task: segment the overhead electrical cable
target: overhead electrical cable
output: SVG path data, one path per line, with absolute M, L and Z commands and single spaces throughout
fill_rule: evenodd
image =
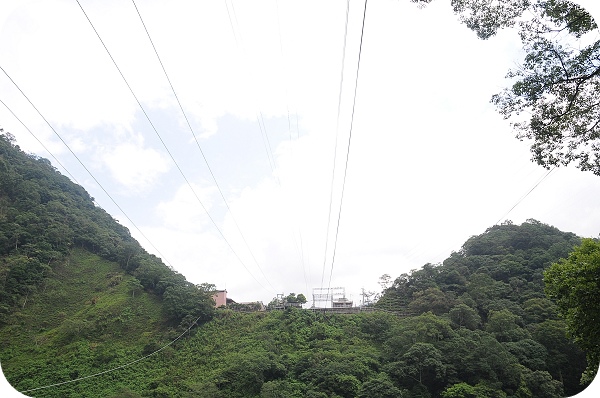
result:
M 305 270 L 305 285 L 307 292 L 309 292 L 308 281 L 309 281 L 311 281 L 310 276 L 310 263 L 309 261 L 305 261 L 304 248 L 303 237 L 300 229 L 299 228 L 300 249 L 301 260 L 303 267 L 304 272 Z M 307 273 L 308 275 L 308 280 L 307 279 Z
M 283 52 L 283 44 L 281 30 L 281 26 L 279 8 L 279 4 L 278 0 L 275 0 L 277 23 L 279 42 L 280 52 L 282 63 L 284 66 L 284 75 L 287 76 L 287 72 L 285 66 L 285 60 Z M 290 151 L 292 151 L 292 156 L 293 158 L 292 144 L 292 140 L 291 123 L 289 107 L 288 98 L 288 88 L 286 84 L 284 84 L 285 90 L 287 118 L 288 124 L 288 129 L 290 145 Z
M 96 178 L 69 146 L 60 135 L 42 114 L 29 98 L 1 66 L 0 68 L 12 83 L 16 87 L 44 121 L 50 128 L 85 170 L 119 210 L 136 229 L 141 235 L 168 265 L 172 267 L 171 263 L 168 260 L 152 243 L 140 229 L 114 199 Z
M 67 173 L 74 182 L 79 185 L 82 186 L 72 174 L 68 170 L 53 154 L 43 143 L 25 124 L 12 110 L 5 102 L 0 99 L 0 101 L 13 116 L 37 141 L 50 156 L 54 159 L 57 164 L 61 166 L 63 170 Z
M 26 390 L 20 392 L 27 393 L 40 390 L 76 382 L 100 376 L 106 374 L 128 367 L 146 359 L 160 352 L 173 344 L 190 331 L 193 326 L 204 316 L 202 315 L 195 320 L 190 326 L 173 340 L 161 347 L 151 353 L 137 359 L 116 367 L 100 372 L 86 376 L 66 381 L 43 386 Z
M 256 113 L 256 117 L 263 140 L 268 161 L 274 176 L 279 186 L 281 186 L 279 176 L 275 174 L 275 170 L 277 167 L 270 142 L 262 112 L 260 109 Z M 243 41 L 239 32 L 239 24 L 233 1 L 231 0 L 231 10 L 230 12 L 228 2 L 225 0 L 225 3 L 230 24 L 236 45 L 237 49 L 241 51 L 243 56 L 245 56 Z M 235 25 L 237 28 L 238 32 L 236 33 Z
M 234 0 L 229 0 L 231 4 L 231 11 L 233 15 L 233 19 L 235 22 L 235 24 L 238 28 L 239 31 L 239 22 L 237 18 L 237 15 L 233 1 Z M 238 36 L 241 42 L 241 36 L 238 31 L 238 35 L 236 37 L 236 44 L 239 48 L 239 44 L 237 40 Z M 230 17 L 230 22 L 232 21 L 231 18 L 231 14 Z M 226 4 L 227 7 L 227 0 L 225 0 Z M 233 25 L 231 25 L 232 27 L 233 29 Z
M 261 267 L 256 258 L 239 226 L 239 225 L 227 201 L 204 153 L 183 107 L 164 65 L 156 47 L 145 24 L 140 12 L 134 0 L 131 0 L 134 6 L 141 23 L 151 44 L 155 54 L 167 80 L 179 107 L 182 113 L 198 149 L 199 150 L 211 176 L 230 215 L 245 245 L 259 270 L 267 282 L 275 292 L 275 289 Z
M 256 117 L 260 132 L 261 132 L 267 158 L 272 171 L 273 176 L 279 187 L 283 189 L 279 175 L 276 173 L 277 165 L 273 152 L 262 111 L 259 109 L 256 113 Z M 231 4 L 226 0 L 225 1 L 230 25 L 236 45 L 242 56 L 245 56 L 244 46 L 234 5 L 232 0 Z M 303 244 L 301 243 L 299 250 L 293 228 L 292 231 L 292 238 L 297 249 L 305 280 L 306 286 L 306 268 L 304 263 Z M 283 48 L 280 29 L 279 30 L 279 37 L 280 51 L 283 59 Z M 290 147 L 291 145 L 291 121 L 289 118 L 289 105 L 288 107 L 288 127 L 290 130 Z M 279 17 L 279 10 L 276 2 L 277 10 L 278 27 L 280 26 Z M 296 113 L 296 121 L 298 126 L 298 117 Z M 302 235 L 300 230 L 300 240 L 302 240 Z
M 283 67 L 283 74 L 285 78 L 282 85 L 285 87 L 285 100 L 287 117 L 290 148 L 290 153 L 292 161 L 295 165 L 295 160 L 293 150 L 292 130 L 289 106 L 289 100 L 288 85 L 286 84 L 288 72 L 286 66 L 283 48 L 283 39 L 281 29 L 281 20 L 279 6 L 279 0 L 275 0 L 278 34 L 281 59 Z M 299 252 L 300 261 L 305 282 L 305 286 L 307 293 L 309 290 L 308 285 L 309 285 L 308 281 L 310 278 L 310 272 L 307 273 L 306 264 L 304 258 L 304 251 L 302 239 L 302 230 L 298 224 L 298 233 L 300 241 L 300 245 L 299 247 L 293 230 L 292 233 L 292 237 L 296 248 Z M 296 121 L 298 121 L 298 116 L 296 111 Z M 297 137 L 299 133 L 297 129 Z M 296 127 L 298 128 L 298 123 Z
M 333 274 L 337 244 L 340 223 L 343 204 L 345 186 L 347 173 L 353 126 L 357 93 L 358 82 L 361 58 L 364 33 L 367 5 L 368 0 L 365 0 L 362 23 L 358 57 L 355 81 L 353 100 L 347 148 L 344 172 L 338 216 L 332 258 L 328 289 L 331 289 L 331 282 Z
M 267 133 L 263 115 L 259 109 L 257 119 L 259 126 L 261 132 L 263 136 L 263 141 L 271 169 L 273 173 L 277 179 L 279 185 L 281 185 L 278 176 L 275 174 L 276 164 L 269 138 Z
M 524 195 L 501 217 L 496 221 L 495 225 L 497 225 L 509 214 L 526 198 L 556 169 L 556 166 L 554 166 Z
M 202 202 L 191 184 L 169 149 L 151 120 L 149 116 L 136 95 L 104 42 L 87 14 L 83 8 L 79 0 L 76 0 L 85 17 L 103 46 L 126 85 L 154 131 L 173 162 L 184 180 L 190 189 L 196 199 L 207 215 L 210 220 L 225 242 L 238 261 L 246 270 L 255 281 L 265 290 L 269 291 L 254 275 L 246 265 L 225 236 Z
M 236 33 L 234 28 L 233 21 L 229 7 L 227 0 L 225 0 L 225 3 L 227 11 L 228 17 L 232 31 L 234 36 L 234 40 L 235 40 L 237 46 L 239 47 L 239 41 Z M 233 3 L 232 6 L 233 8 Z
M 336 129 L 333 161 L 329 203 L 328 218 L 326 233 L 324 256 L 321 283 L 321 290 L 323 287 L 326 267 L 330 225 L 331 221 L 333 198 L 333 191 L 335 178 L 335 174 L 337 155 L 337 150 L 339 127 L 340 112 L 341 106 L 345 64 L 345 60 L 347 40 L 348 22 L 350 2 L 351 1 L 347 0 L 345 18 L 345 25 L 343 47 L 342 58 L 338 99 Z
M 522 202 L 555 170 L 558 166 L 554 166 L 537 181 L 532 187 L 532 188 L 519 198 L 515 204 L 501 217 L 496 221 L 494 225 L 498 225 L 504 220 L 506 220 L 506 217 Z M 433 256 L 434 259 L 438 258 L 446 253 L 452 249 L 452 247 L 448 247 L 443 250 L 438 252 L 435 256 Z

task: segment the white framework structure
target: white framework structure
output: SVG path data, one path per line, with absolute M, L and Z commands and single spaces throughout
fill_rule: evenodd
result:
M 346 298 L 345 289 L 344 287 L 334 287 L 332 288 L 313 288 L 313 307 L 322 308 L 321 305 L 317 305 L 317 303 L 324 303 L 326 308 L 330 307 L 333 308 L 347 308 L 353 306 L 353 302 Z

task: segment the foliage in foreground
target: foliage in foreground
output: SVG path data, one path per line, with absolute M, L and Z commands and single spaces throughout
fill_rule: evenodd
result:
M 532 220 L 518 227 L 509 223 L 488 229 L 484 234 L 472 238 L 442 264 L 425 266 L 397 278 L 376 304 L 381 310 L 350 315 L 317 313 L 295 308 L 279 311 L 242 313 L 222 308 L 211 321 L 198 326 L 172 345 L 133 366 L 87 380 L 35 391 L 37 397 L 262 397 L 561 397 L 582 391 L 579 380 L 586 367 L 586 356 L 566 335 L 566 321 L 558 316 L 558 307 L 543 294 L 543 272 L 552 263 L 567 255 L 580 238 Z M 155 351 L 177 336 L 178 331 L 168 329 L 163 306 L 158 297 L 143 291 L 133 294 L 127 274 L 119 284 L 111 287 L 106 275 L 120 267 L 85 252 L 76 253 L 68 269 L 80 276 L 90 272 L 88 285 L 80 286 L 81 291 L 97 291 L 98 303 L 71 303 L 63 315 L 52 315 L 51 298 L 63 289 L 68 297 L 75 297 L 69 275 L 60 273 L 61 288 L 49 287 L 33 294 L 28 304 L 12 317 L 10 325 L 0 329 L 3 349 L 0 353 L 7 378 L 21 390 L 80 377 L 122 365 Z M 17 341 L 11 340 L 17 331 L 29 333 Z M 95 277 L 91 269 L 100 271 Z
M 520 226 L 507 223 L 489 228 L 484 234 L 471 238 L 442 264 L 429 264 L 395 278 L 376 304 L 380 312 L 345 315 L 314 313 L 299 309 L 244 314 L 220 309 L 213 320 L 211 285 L 194 286 L 141 248 L 123 227 L 97 206 L 85 191 L 57 172 L 46 160 L 23 154 L 8 136 L 0 136 L 0 359 L 7 379 L 21 391 L 61 382 L 78 381 L 34 391 L 35 397 L 515 397 L 559 397 L 582 391 L 579 381 L 588 364 L 588 376 L 597 368 L 597 346 L 584 346 L 585 354 L 566 335 L 567 325 L 579 343 L 592 333 L 579 312 L 568 312 L 581 303 L 597 303 L 597 293 L 584 277 L 597 275 L 597 242 L 587 240 L 569 257 L 574 246 L 582 243 L 578 237 L 531 219 Z M 200 326 L 168 346 L 188 325 L 200 318 Z M 585 286 L 573 297 L 563 294 L 565 286 L 580 286 Z M 85 380 L 80 378 L 122 366 L 135 360 L 135 364 Z M 558 261 L 546 274 L 548 292 L 558 303 L 544 296 L 544 271 Z M 304 296 L 290 295 L 286 301 L 304 301 Z
M 477 0 L 451 0 L 452 7 L 461 20 L 482 39 L 487 39 L 495 35 L 500 29 L 517 25 L 525 56 L 518 68 L 509 71 L 506 77 L 511 79 L 511 86 L 492 97 L 492 102 L 506 119 L 510 119 L 517 138 L 531 140 L 532 160 L 547 168 L 575 163 L 578 168 L 600 175 L 600 103 L 597 99 L 600 91 L 600 41 L 597 36 L 598 26 L 588 11 L 569 0 L 505 0 L 499 1 Z M 417 3 L 426 4 L 432 0 L 411 0 Z
M 449 396 L 458 396 L 459 391 L 477 396 L 477 386 L 483 381 L 486 386 L 500 390 L 508 396 L 548 396 L 573 395 L 581 390 L 580 380 L 586 365 L 585 356 L 566 335 L 567 321 L 559 316 L 557 305 L 544 295 L 544 270 L 559 259 L 566 257 L 581 240 L 573 234 L 561 232 L 557 229 L 534 220 L 529 220 L 518 227 L 509 222 L 489 228 L 485 233 L 467 240 L 460 251 L 452 254 L 442 265 L 425 264 L 422 268 L 399 276 L 387 290 L 375 306 L 419 314 L 428 313 L 449 321 L 456 333 L 478 333 L 477 343 L 463 343 L 446 352 L 442 351 L 444 360 L 453 357 L 452 366 L 458 374 L 449 379 L 447 367 L 445 381 L 442 367 L 436 368 L 434 373 L 444 381 L 437 388 L 433 383 L 423 383 L 434 396 L 445 391 L 442 387 L 450 380 L 459 386 L 444 393 Z M 591 358 L 590 368 L 597 369 L 598 362 Z M 597 291 L 590 294 L 596 298 L 589 303 L 597 303 L 599 296 Z M 431 343 L 436 348 L 445 344 L 435 340 Z M 491 351 L 498 355 L 494 360 L 488 359 Z M 545 385 L 532 386 L 533 379 Z M 503 363 L 495 371 L 492 363 Z M 436 355 L 430 346 L 430 355 Z M 426 349 L 420 346 L 420 353 Z M 486 348 L 479 351 L 478 346 Z
M 187 281 L 184 276 L 167 267 L 159 258 L 146 252 L 131 236 L 129 231 L 94 203 L 93 198 L 80 186 L 75 184 L 55 169 L 48 160 L 22 152 L 10 134 L 3 134 L 0 128 L 0 325 L 7 322 L 14 311 L 26 307 L 29 298 L 43 287 L 46 280 L 55 273 L 55 269 L 69 260 L 70 253 L 75 249 L 82 249 L 119 264 L 120 270 L 115 272 L 113 283 L 117 283 L 125 274 L 135 278 L 129 281 L 133 296 L 142 289 L 164 299 L 170 321 L 175 324 L 182 322 L 187 325 L 192 318 L 210 319 L 212 311 L 212 294 L 213 286 L 205 284 L 196 286 Z
M 544 279 L 548 296 L 556 300 L 557 305 L 567 324 L 568 331 L 578 345 L 586 351 L 589 365 L 584 375 L 584 380 L 591 383 L 597 372 L 596 364 L 600 363 L 600 342 L 598 338 L 600 334 L 600 307 L 599 303 L 600 295 L 600 242 L 590 239 L 584 239 L 581 244 L 568 257 L 552 265 L 545 273 Z

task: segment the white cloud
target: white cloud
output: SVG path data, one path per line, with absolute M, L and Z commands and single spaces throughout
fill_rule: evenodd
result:
M 135 105 L 125 92 L 123 83 L 116 78 L 114 69 L 100 44 L 75 3 L 53 2 L 33 2 L 23 4 L 14 11 L 3 30 L 11 35 L 3 35 L 2 46 L 10 50 L 14 58 L 4 66 L 7 71 L 42 112 L 51 122 L 84 130 L 105 122 L 118 123 L 127 123 L 131 121 Z M 11 88 L 10 93 L 15 91 Z
M 201 199 L 257 283 L 227 246 L 179 175 L 75 2 L 21 2 L 5 17 L 0 44 L 2 64 L 102 182 L 116 180 L 115 199 L 134 208 L 134 220 L 174 267 L 194 282 L 214 282 L 241 301 L 260 299 L 268 302 L 275 292 L 302 292 L 310 296 L 310 288 L 320 286 L 325 262 L 325 279 L 328 283 L 350 122 L 363 4 L 351 2 L 332 212 L 327 256 L 325 251 L 343 43 L 345 2 L 299 1 L 275 2 L 234 2 L 233 24 L 239 41 L 234 40 L 225 2 L 157 1 L 137 3 L 179 97 L 204 148 L 237 222 L 262 271 L 258 269 L 200 158 L 132 4 L 113 0 L 81 2 L 161 135 Z M 355 299 L 360 288 L 377 289 L 377 279 L 383 272 L 395 276 L 429 262 L 441 261 L 468 238 L 493 224 L 546 173 L 529 161 L 528 144 L 515 140 L 508 126 L 487 101 L 507 84 L 503 77 L 520 57 L 515 33 L 506 33 L 482 42 L 453 16 L 447 2 L 435 2 L 421 10 L 409 2 L 370 2 L 367 14 L 351 148 L 332 284 L 346 286 Z M 585 235 L 597 235 L 599 211 L 594 200 L 600 192 L 598 178 L 570 168 L 555 172 L 507 217 L 519 223 L 530 217 Z M 0 79 L 3 97 L 59 158 L 70 155 L 6 79 Z M 276 160 L 274 174 L 255 159 L 266 160 L 260 137 L 256 117 L 263 114 Z M 35 144 L 7 112 L 0 110 L 7 127 L 25 148 L 35 148 Z M 240 150 L 261 152 L 244 157 L 245 165 L 227 169 L 227 164 L 241 164 Z M 274 122 L 286 119 L 289 111 L 293 134 Z M 230 140 L 242 138 L 250 144 L 235 147 Z M 301 126 L 296 140 L 296 113 Z M 224 117 L 236 122 L 224 126 Z
M 126 143 L 115 146 L 111 151 L 103 156 L 104 163 L 110 171 L 114 179 L 121 184 L 125 191 L 131 194 L 145 191 L 151 188 L 155 182 L 160 180 L 161 178 L 170 168 L 167 160 L 162 154 L 151 148 L 147 148 L 133 143 Z
M 210 230 L 214 227 L 205 211 L 212 212 L 217 190 L 215 187 L 192 183 L 189 185 L 185 184 L 180 186 L 173 194 L 170 200 L 158 203 L 155 209 L 156 214 L 159 218 L 161 224 L 168 228 L 183 232 L 195 233 L 206 229 Z

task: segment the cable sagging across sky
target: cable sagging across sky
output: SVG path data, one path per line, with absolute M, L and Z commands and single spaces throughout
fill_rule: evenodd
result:
M 40 390 L 58 386 L 72 383 L 84 380 L 97 377 L 131 366 L 148 358 L 162 351 L 173 344 L 190 331 L 193 326 L 204 316 L 202 315 L 195 320 L 190 326 L 173 340 L 152 352 L 151 353 L 137 359 L 116 367 L 110 369 L 86 376 L 66 381 L 43 386 L 22 391 L 23 393 L 27 393 Z
M 0 65 L 0 69 L 5 74 L 12 83 L 25 98 L 44 121 L 79 163 L 108 197 L 119 210 L 150 245 L 169 266 L 172 267 L 171 263 L 168 260 L 155 246 L 146 236 L 114 199 L 75 153 L 38 109 L 5 70 Z
M 141 23 L 151 44 L 155 54 L 167 80 L 183 116 L 199 151 L 206 165 L 214 183 L 217 188 L 224 203 L 232 219 L 237 230 L 256 265 L 267 282 L 273 291 L 276 291 L 257 260 L 244 235 L 233 213 L 230 208 L 228 203 L 204 153 L 201 147 L 197 137 L 192 127 L 188 117 L 181 103 L 174 87 L 156 48 L 145 23 L 137 6 L 135 0 L 131 0 L 134 6 Z
M 350 0 L 347 0 L 346 4 L 344 36 L 342 57 L 338 98 L 335 139 L 331 181 L 329 196 L 329 203 L 326 232 L 322 274 L 320 287 L 323 289 L 325 272 L 327 260 L 327 255 L 329 239 L 329 234 L 331 219 L 333 199 L 333 191 L 335 178 L 335 174 L 337 155 L 337 150 L 339 127 L 340 111 L 341 107 L 345 61 L 348 29 L 348 21 L 350 4 Z
M 345 186 L 347 174 L 353 127 L 355 111 L 358 83 L 363 42 L 365 22 L 366 18 L 367 4 L 368 0 L 365 0 L 362 22 L 360 40 L 356 73 L 351 116 L 348 141 L 346 155 L 344 173 L 340 201 L 336 230 L 333 249 L 330 274 L 328 288 L 331 289 L 331 281 L 332 281 L 339 230 L 343 204 Z
M 76 0 L 80 8 L 111 60 L 117 70 L 143 113 L 148 122 L 156 134 L 159 140 L 178 170 L 180 174 L 190 189 L 197 201 L 205 212 L 209 219 L 238 261 L 258 284 L 264 289 L 269 291 L 253 274 L 235 250 L 204 205 L 193 187 L 164 141 L 151 119 L 119 67 L 91 20 L 83 8 L 79 0 Z

